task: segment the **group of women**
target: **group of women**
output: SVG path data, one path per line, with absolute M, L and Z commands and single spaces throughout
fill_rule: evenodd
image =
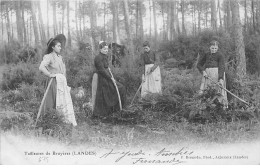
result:
M 61 112 L 64 116 L 64 121 L 75 126 L 77 125 L 70 93 L 70 87 L 67 86 L 66 75 L 66 69 L 65 64 L 61 55 L 61 48 L 65 46 L 66 40 L 64 34 L 60 34 L 55 37 L 50 39 L 47 44 L 47 51 L 42 60 L 39 69 L 43 74 L 49 77 L 49 79 L 46 83 L 46 90 L 40 106 L 37 118 L 38 120 L 39 114 L 45 113 L 50 109 L 55 109 Z M 108 49 L 108 44 L 102 40 L 99 44 L 99 53 L 94 60 L 94 66 L 95 70 L 93 75 L 92 86 L 92 97 L 93 113 L 92 118 L 98 118 L 105 119 L 111 115 L 115 111 L 120 110 L 125 106 L 126 98 L 126 89 L 124 85 L 115 80 L 109 68 Z M 214 81 L 225 87 L 225 78 L 224 59 L 222 54 L 218 50 L 218 41 L 214 40 L 210 44 L 210 52 L 201 56 L 198 63 L 198 68 L 203 75 L 200 91 L 201 93 Z M 161 75 L 159 64 L 159 59 L 155 52 L 151 50 L 149 42 L 145 41 L 143 44 L 144 51 L 141 55 L 141 62 L 144 70 L 142 75 L 141 94 L 142 98 L 151 93 L 162 94 Z M 227 106 L 226 92 L 220 88 L 220 92 L 222 96 L 221 102 Z

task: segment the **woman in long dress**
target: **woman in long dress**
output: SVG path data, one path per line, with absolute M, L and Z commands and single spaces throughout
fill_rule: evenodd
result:
M 75 117 L 70 93 L 70 89 L 67 85 L 66 76 L 66 71 L 65 64 L 61 55 L 60 56 L 61 48 L 65 46 L 66 39 L 63 34 L 60 34 L 55 37 L 50 39 L 47 44 L 47 48 L 46 55 L 44 55 L 39 68 L 40 71 L 49 78 L 46 84 L 45 96 L 42 101 L 38 114 L 44 115 L 49 109 L 55 109 L 62 113 L 64 117 L 65 122 L 73 124 L 75 126 L 77 125 Z M 37 120 L 38 118 L 40 116 L 37 116 Z
M 226 84 L 225 67 L 225 62 L 223 54 L 219 51 L 219 42 L 213 39 L 210 43 L 209 52 L 205 54 L 200 56 L 197 66 L 198 70 L 203 74 L 202 80 L 200 88 L 199 94 L 202 94 L 205 89 L 209 86 L 213 84 L 212 80 L 225 88 L 226 88 Z M 217 87 L 218 90 L 221 95 L 221 97 L 219 97 L 219 101 L 224 105 L 224 108 L 227 108 L 228 104 L 227 96 L 227 92 L 219 87 Z
M 106 42 L 101 42 L 99 45 L 100 53 L 96 56 L 94 60 L 95 72 L 93 76 L 92 87 L 93 114 L 91 118 L 98 118 L 105 119 L 109 117 L 113 111 L 119 110 L 119 103 L 121 103 L 124 107 L 125 101 L 126 90 L 122 83 L 115 81 L 113 77 L 112 79 L 111 71 L 109 71 L 108 50 L 108 46 Z M 115 82 L 117 86 L 120 94 L 120 100 L 116 89 L 116 88 L 114 84 Z M 121 98 L 121 102 L 120 101 Z
M 151 50 L 149 42 L 148 43 L 147 41 L 143 43 L 144 53 L 141 54 L 141 58 L 142 66 L 144 66 L 144 74 L 142 78 L 143 81 L 141 91 L 141 96 L 142 98 L 146 96 L 148 94 L 155 93 L 160 94 L 162 93 L 161 78 L 161 74 L 159 64 L 159 59 L 155 52 Z

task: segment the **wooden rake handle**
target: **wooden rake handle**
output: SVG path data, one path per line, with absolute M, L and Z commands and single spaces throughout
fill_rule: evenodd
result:
M 244 100 L 240 98 L 239 97 L 228 90 L 221 85 L 220 85 L 212 79 L 210 77 L 206 76 L 205 78 L 207 78 L 213 82 L 213 83 L 217 85 L 224 90 L 239 100 L 249 106 L 249 103 Z
M 47 95 L 47 93 L 53 80 L 53 78 L 51 78 L 49 82 L 46 90 L 44 94 L 43 98 L 41 102 L 40 108 L 39 108 L 36 120 L 35 125 L 36 128 L 37 123 L 41 113 L 43 105 Z
M 111 76 L 113 80 L 114 78 L 113 83 L 116 89 L 119 101 L 120 111 L 122 111 L 122 106 L 120 94 L 117 86 L 115 80 L 111 71 L 109 67 L 108 69 L 111 75 Z

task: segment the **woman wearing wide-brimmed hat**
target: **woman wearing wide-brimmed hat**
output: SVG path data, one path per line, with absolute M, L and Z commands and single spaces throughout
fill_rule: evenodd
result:
M 70 92 L 70 88 L 67 86 L 66 75 L 66 71 L 65 64 L 61 55 L 60 55 L 62 47 L 64 47 L 66 42 L 66 37 L 62 34 L 60 34 L 55 37 L 50 39 L 47 44 L 47 48 L 46 53 L 43 57 L 43 59 L 38 69 L 45 75 L 51 79 L 48 82 L 48 87 L 47 84 L 46 92 L 42 101 L 38 114 L 45 114 L 46 110 L 53 109 L 59 110 L 64 116 L 65 122 L 73 124 L 75 127 L 76 123 Z
M 92 96 L 93 110 L 93 114 L 92 118 L 98 118 L 105 119 L 109 117 L 112 112 L 118 110 L 118 109 L 120 102 L 122 106 L 124 106 L 125 100 L 125 95 L 126 91 L 124 86 L 120 83 L 114 80 L 114 79 L 110 70 L 109 71 L 108 50 L 108 45 L 105 41 L 101 41 L 99 45 L 100 53 L 96 56 L 94 60 L 95 72 L 93 76 L 92 87 Z M 117 87 L 120 95 L 118 95 L 118 93 L 116 89 L 116 85 Z
M 199 94 L 202 94 L 203 92 L 208 86 L 213 84 L 214 82 L 219 84 L 226 88 L 226 83 L 225 66 L 225 62 L 223 54 L 219 51 L 219 43 L 216 38 L 212 38 L 214 39 L 210 42 L 209 48 L 209 52 L 206 53 L 202 55 L 199 59 L 197 66 L 198 69 L 203 75 L 201 84 Z M 222 96 L 219 99 L 220 103 L 222 103 L 226 109 L 227 105 L 228 107 L 227 92 L 219 87 L 218 88 L 218 89 Z

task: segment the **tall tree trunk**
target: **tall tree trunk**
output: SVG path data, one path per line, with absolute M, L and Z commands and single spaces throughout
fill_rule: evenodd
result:
M 37 51 L 38 57 L 39 59 L 37 60 L 42 60 L 40 59 L 41 57 L 42 52 L 41 50 L 39 36 L 38 31 L 38 27 L 36 15 L 37 6 L 36 2 L 37 4 L 37 1 L 31 1 L 31 5 L 32 17 L 33 26 L 35 41 L 35 46 L 36 46 L 38 50 Z
M 251 5 L 252 17 L 253 27 L 254 33 L 256 29 L 255 18 L 255 13 L 254 0 L 251 1 Z
M 2 32 L 1 30 L 2 34 L 2 40 L 4 40 L 4 19 L 5 18 L 1 17 L 1 26 L 2 30 L 1 28 Z M 1 11 L 5 11 L 3 9 L 3 5 L 0 5 Z
M 40 1 L 37 1 L 38 13 L 39 21 L 41 38 L 42 44 L 45 45 L 47 41 L 46 39 L 45 30 L 43 22 L 42 14 L 40 5 Z
M 129 48 L 130 54 L 128 62 L 130 64 L 126 65 L 130 67 L 127 68 L 132 68 L 134 60 L 134 50 L 132 36 L 130 30 L 130 26 L 129 13 L 128 0 L 124 0 L 123 2 L 124 6 L 124 13 L 125 25 L 126 23 L 125 27 L 127 35 L 128 40 L 127 40 Z
M 208 28 L 208 11 L 206 7 L 205 18 L 205 27 Z M 206 6 L 207 8 L 207 5 Z
M 227 0 L 227 30 L 230 31 L 232 23 L 231 14 L 230 0 Z
M 33 42 L 32 38 L 33 30 L 33 26 L 32 21 L 33 23 L 32 18 L 32 16 L 30 16 L 29 23 L 29 34 L 28 32 L 29 36 L 29 45 L 32 45 L 32 40 Z
M 22 22 L 21 9 L 21 5 L 20 1 L 15 1 L 16 18 L 17 32 L 17 37 L 19 42 L 23 47 L 24 42 L 23 41 L 23 27 Z
M 65 20 L 65 9 L 66 7 L 64 2 L 63 1 L 62 8 L 62 29 L 61 27 L 62 31 L 62 34 L 64 34 Z
M 213 31 L 217 31 L 217 16 L 216 18 L 217 14 L 216 16 L 217 11 L 216 13 L 216 7 L 215 0 L 211 0 L 211 26 L 213 30 Z
M 152 11 L 151 0 L 149 0 L 149 4 L 150 18 L 150 40 L 152 36 Z
M 256 4 L 257 10 L 256 8 L 257 15 L 256 13 L 257 18 L 256 22 L 257 22 L 256 26 L 257 24 L 257 30 L 259 34 L 260 32 L 260 1 L 259 0 L 255 3 L 258 3 Z
M 172 1 L 171 4 L 172 8 L 172 12 L 171 25 L 171 29 L 172 33 L 171 36 L 171 40 L 174 40 L 178 35 L 179 34 L 180 34 L 179 20 L 178 16 L 177 1 Z
M 11 34 L 11 29 L 10 22 L 9 11 L 7 5 L 6 6 L 6 24 L 7 22 L 6 26 L 8 41 L 8 43 L 12 43 L 13 40 Z
M 53 5 L 53 26 L 54 30 L 53 33 L 54 31 L 54 36 L 57 35 L 58 31 L 57 28 L 57 24 L 56 11 L 56 2 L 54 1 L 52 5 Z
M 30 28 L 31 22 L 31 18 L 30 16 L 27 20 L 27 34 L 28 38 L 27 36 L 28 40 L 27 39 L 28 43 L 29 47 L 31 43 L 30 38 L 31 34 L 30 31 L 31 33 Z
M 139 2 L 139 13 L 140 27 L 140 40 L 143 41 L 144 32 L 143 27 L 143 17 L 142 6 L 143 2 L 138 0 Z
M 106 3 L 104 0 L 104 24 L 103 37 L 104 41 L 106 41 Z
M 49 19 L 47 19 L 47 38 L 49 39 L 50 38 L 49 25 Z M 46 12 L 47 18 L 49 18 L 49 14 L 48 16 L 49 12 L 49 0 L 47 0 L 47 14 Z
M 97 44 L 96 40 L 96 36 L 97 20 L 97 16 L 96 12 L 97 8 L 96 2 L 93 0 L 90 1 L 91 13 L 90 17 L 91 29 L 91 37 L 92 47 L 93 51 L 96 51 L 96 44 Z
M 169 41 L 173 39 L 171 39 L 172 35 L 171 26 L 172 20 L 172 16 L 173 18 L 172 13 L 172 5 L 171 1 L 168 1 L 167 4 L 168 4 L 167 7 L 168 5 L 167 11 L 168 9 L 167 20 L 167 40 L 169 40 Z
M 182 18 L 182 34 L 185 35 L 186 35 L 185 22 L 185 15 L 184 4 L 184 0 L 181 0 L 181 4 Z
M 79 1 L 75 0 L 75 21 L 76 29 L 77 41 L 80 41 L 80 38 L 78 24 L 78 9 L 79 11 L 78 6 L 78 2 Z
M 153 10 L 154 24 L 154 33 L 155 41 L 154 39 L 155 44 L 154 42 L 155 46 L 155 49 L 157 49 L 157 42 L 158 38 L 157 27 L 156 12 L 156 5 L 155 0 L 153 0 Z
M 70 8 L 69 1 L 67 1 L 67 21 L 68 35 L 68 43 L 67 43 L 69 48 L 71 48 L 71 41 L 70 26 L 70 17 L 69 19 L 70 13 Z
M 245 9 L 244 16 L 245 20 L 244 18 L 244 26 L 245 24 L 244 28 L 245 26 L 245 31 L 247 31 L 247 18 L 248 20 L 247 15 L 247 0 L 244 0 Z
M 83 23 L 83 39 L 85 39 L 86 25 L 85 27 L 86 23 L 85 20 L 86 16 L 85 18 L 85 11 L 82 17 Z
M 32 18 L 33 26 L 35 41 L 35 45 L 39 45 L 40 43 L 38 31 L 38 27 L 36 13 L 37 5 L 34 3 L 37 3 L 37 1 L 31 1 Z
M 165 22 L 164 13 L 165 15 L 164 8 L 165 2 L 162 1 L 161 4 L 162 17 L 163 25 L 163 38 L 161 39 L 166 40 L 166 33 Z
M 79 32 L 80 36 L 80 38 L 81 40 L 83 36 L 82 33 L 82 14 L 80 14 L 79 17 L 79 28 L 80 34 Z M 82 5 L 81 7 L 80 2 L 78 8 L 81 12 L 82 10 Z M 92 8 L 92 10 L 93 10 L 93 9 Z
M 120 40 L 118 30 L 119 28 L 117 22 L 118 24 L 118 14 L 117 5 L 117 1 L 115 0 L 111 0 L 112 13 L 113 17 L 113 41 L 119 44 L 120 44 Z
M 28 43 L 27 38 L 26 27 L 25 22 L 24 9 L 24 5 L 22 1 L 20 1 L 21 5 L 22 15 L 22 20 L 23 34 L 23 38 L 24 44 L 27 44 Z
M 220 28 L 224 27 L 223 26 L 222 21 L 221 11 L 220 0 L 218 0 L 218 4 L 219 18 Z
M 195 37 L 196 33 L 196 27 L 195 14 L 195 5 L 193 5 L 192 8 L 193 8 L 192 13 L 192 21 L 193 29 L 192 33 Z
M 116 7 L 117 21 L 117 27 L 118 35 L 120 35 L 120 20 L 119 13 L 119 9 L 122 8 L 122 4 L 123 6 L 122 1 L 123 0 L 114 0 L 117 2 Z
M 138 29 L 139 23 L 138 25 L 139 21 L 139 16 L 138 18 L 139 12 L 139 7 L 138 0 L 136 0 L 136 16 L 135 14 L 136 18 L 136 37 L 135 37 L 137 40 L 138 36 Z
M 14 38 L 14 27 L 12 23 L 13 23 L 13 13 L 11 11 L 10 16 L 10 20 L 11 26 L 10 24 L 11 30 L 11 34 L 13 40 Z
M 201 31 L 201 7 L 202 9 L 201 4 L 202 4 L 200 0 L 198 0 L 198 33 L 202 32 Z
M 239 4 L 238 1 L 234 0 L 231 0 L 232 6 L 231 4 L 232 9 L 233 27 L 233 36 L 235 44 L 235 51 L 238 62 L 236 70 L 237 70 L 237 74 L 240 79 L 246 76 L 246 66 L 245 49 L 244 42 L 243 38 L 242 27 L 240 20 L 239 8 Z
M 171 40 L 174 40 L 177 36 L 176 29 L 178 29 L 178 26 L 177 28 L 176 24 L 178 20 L 178 17 L 176 16 L 177 12 L 176 7 L 176 1 L 172 1 L 170 6 L 171 6 L 172 9 L 171 14 L 172 15 L 171 20 L 171 30 L 170 28 L 171 32 Z
M 179 3 L 180 2 L 176 1 L 176 5 L 175 5 L 176 9 L 175 18 L 176 24 L 176 28 L 174 29 L 177 29 L 177 33 L 178 35 L 182 32 L 180 30 L 179 18 L 179 14 L 178 9 Z M 177 8 L 176 6 L 177 5 Z

